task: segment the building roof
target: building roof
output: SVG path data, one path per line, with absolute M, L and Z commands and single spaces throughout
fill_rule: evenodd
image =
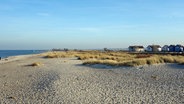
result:
M 129 46 L 129 48 L 145 48 L 142 46 Z
M 175 47 L 175 45 L 171 45 L 168 47 Z
M 179 44 L 178 44 L 175 46 L 184 47 L 183 45 Z
M 159 45 L 150 45 L 147 47 L 156 48 L 161 48 L 161 46 Z
M 162 47 L 169 47 L 169 45 L 165 45 Z

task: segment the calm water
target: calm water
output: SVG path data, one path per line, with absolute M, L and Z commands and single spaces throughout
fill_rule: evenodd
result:
M 46 52 L 48 50 L 0 50 L 0 56 L 1 58 L 5 58 L 11 56 L 22 55 L 35 54 Z

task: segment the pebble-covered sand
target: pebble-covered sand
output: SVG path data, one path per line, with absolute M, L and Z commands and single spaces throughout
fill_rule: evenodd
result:
M 170 64 L 155 65 L 151 66 L 133 67 L 111 67 L 102 65 L 84 66 L 82 65 L 82 61 L 78 60 L 75 58 L 71 58 L 61 59 L 63 58 L 49 59 L 42 58 L 39 56 L 32 56 L 34 57 L 20 58 L 16 60 L 7 63 L 5 62 L 0 62 L 0 104 L 89 104 L 131 104 L 184 104 L 184 65 Z M 28 65 L 35 62 L 40 62 L 44 64 L 44 65 L 32 67 Z

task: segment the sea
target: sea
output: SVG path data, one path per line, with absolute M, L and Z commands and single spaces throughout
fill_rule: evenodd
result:
M 0 50 L 0 57 L 2 58 L 6 58 L 11 56 L 24 55 L 35 54 L 44 53 L 42 52 L 46 52 L 49 50 Z

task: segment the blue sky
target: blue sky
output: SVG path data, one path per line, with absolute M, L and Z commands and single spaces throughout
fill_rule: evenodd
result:
M 0 0 L 0 49 L 41 49 L 64 48 L 78 48 L 82 49 L 99 48 L 125 48 L 131 45 L 141 45 L 158 44 L 162 45 L 167 44 L 184 44 L 184 0 Z

